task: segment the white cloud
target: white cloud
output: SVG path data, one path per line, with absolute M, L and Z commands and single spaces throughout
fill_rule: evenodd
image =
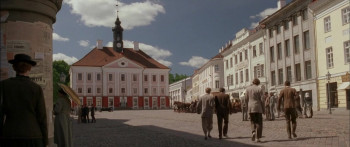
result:
M 53 35 L 53 40 L 58 41 L 65 41 L 63 42 L 68 41 L 69 41 L 69 38 L 66 38 L 59 35 L 55 33 L 51 34 Z
M 143 43 L 139 43 L 139 48 L 154 59 L 166 66 L 168 66 L 168 67 L 172 65 L 172 63 L 173 62 L 167 61 L 164 59 L 172 55 L 172 53 L 170 51 L 156 47 L 146 44 Z M 124 40 L 123 43 L 125 48 L 134 48 L 134 46 L 133 42 L 128 40 Z M 113 46 L 113 42 L 108 42 L 106 45 L 107 47 L 111 47 Z
M 87 40 L 82 40 L 78 41 L 79 45 L 83 47 L 88 47 L 89 45 L 89 41 Z
M 74 56 L 70 57 L 62 53 L 56 53 L 58 54 L 53 54 L 53 61 L 63 60 L 68 64 L 70 65 L 78 61 L 79 60 L 75 57 Z
M 256 19 L 256 18 L 260 20 L 261 20 L 276 12 L 278 9 L 279 8 L 268 8 L 264 10 L 258 14 L 250 16 L 251 19 Z M 250 26 L 250 28 L 254 28 L 258 26 L 259 22 L 252 22 Z
M 68 4 L 71 8 L 71 13 L 75 14 L 80 16 L 80 20 L 84 25 L 92 27 L 96 26 L 111 27 L 115 26 L 116 14 L 117 9 L 115 5 L 117 4 L 115 0 L 65 0 L 64 3 Z M 154 21 L 156 16 L 161 13 L 165 13 L 165 9 L 162 5 L 158 4 L 154 1 L 148 1 L 142 2 L 136 2 L 128 4 L 119 1 L 118 3 L 119 17 L 122 23 L 123 28 L 129 30 L 127 29 L 132 29 L 135 27 L 149 25 L 153 21 Z
M 185 62 L 180 62 L 181 65 L 195 67 L 195 68 L 199 68 L 203 65 L 209 61 L 210 60 L 202 57 L 196 56 L 192 56 L 191 60 L 190 58 L 189 61 Z

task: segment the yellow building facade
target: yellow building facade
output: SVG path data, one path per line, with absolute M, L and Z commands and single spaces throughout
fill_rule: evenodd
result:
M 349 0 L 318 0 L 311 3 L 309 6 L 314 15 L 316 56 L 317 74 L 318 103 L 319 109 L 325 109 L 329 108 L 329 104 L 333 108 L 350 108 L 350 76 L 349 72 L 350 68 L 350 4 Z M 329 72 L 330 76 L 326 76 Z

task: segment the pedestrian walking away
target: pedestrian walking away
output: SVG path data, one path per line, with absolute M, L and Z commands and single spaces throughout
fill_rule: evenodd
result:
M 16 54 L 13 60 L 8 60 L 16 73 L 16 77 L 7 79 L 0 82 L 0 121 L 0 146 L 9 147 L 15 146 L 38 147 L 43 147 L 48 145 L 48 134 L 47 119 L 44 96 L 41 86 L 33 82 L 28 76 L 32 67 L 36 65 L 36 62 L 31 59 L 31 57 L 25 54 Z
M 302 114 L 302 110 L 300 102 L 300 96 L 298 91 L 297 90 L 295 97 L 295 103 L 296 113 L 297 117 L 302 118 L 303 117 Z
M 297 124 L 296 119 L 297 115 L 296 114 L 296 108 L 295 103 L 296 91 L 295 89 L 290 87 L 290 83 L 289 81 L 285 81 L 285 88 L 281 90 L 279 95 L 278 102 L 278 106 L 280 106 L 283 98 L 283 103 L 285 115 L 286 123 L 286 127 L 287 131 L 288 139 L 292 139 L 292 134 L 293 136 L 293 138 L 297 138 L 296 131 Z M 280 109 L 280 107 L 276 107 L 279 109 Z
M 265 92 L 264 96 L 265 98 L 264 107 L 265 105 L 265 114 L 266 120 L 271 120 L 270 113 L 270 98 L 268 92 Z
M 260 138 L 262 137 L 263 124 L 262 115 L 264 112 L 264 103 L 262 100 L 263 95 L 263 91 L 258 85 L 260 84 L 260 80 L 258 79 L 254 79 L 252 83 L 254 84 L 250 86 L 246 89 L 246 100 L 248 103 L 248 112 L 250 116 L 251 127 L 252 137 L 252 141 L 261 142 Z
M 210 139 L 211 137 L 210 133 L 213 127 L 213 111 L 215 103 L 214 100 L 213 96 L 210 94 L 211 90 L 210 88 L 206 88 L 206 94 L 201 97 L 197 104 L 196 109 L 198 114 L 201 114 L 202 126 L 203 131 L 205 136 L 205 140 L 207 140 L 208 136 Z
M 270 104 L 270 114 L 271 120 L 275 120 L 275 113 L 274 115 L 275 111 L 275 105 L 276 99 L 273 93 L 271 92 L 270 91 L 270 96 L 269 100 Z
M 226 137 L 228 137 L 227 132 L 228 134 L 228 126 L 229 118 L 229 114 L 231 114 L 230 107 L 231 109 L 231 103 L 228 94 L 225 94 L 225 90 L 224 88 L 220 88 L 220 93 L 215 96 L 215 106 L 216 110 L 218 127 L 219 133 L 219 139 L 222 139 L 222 135 Z M 224 126 L 222 126 L 222 123 L 224 123 Z
M 95 111 L 96 107 L 95 108 L 93 104 L 91 104 L 91 114 L 90 112 L 91 116 L 91 123 L 96 123 L 95 115 Z
M 246 95 L 245 97 L 246 93 L 246 92 L 245 90 L 241 96 L 241 102 L 242 116 L 242 121 L 248 121 L 248 115 L 247 111 L 248 109 L 248 105 L 245 99 Z

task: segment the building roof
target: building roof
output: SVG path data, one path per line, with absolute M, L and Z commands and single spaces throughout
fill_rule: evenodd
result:
M 125 48 L 124 47 L 123 52 L 120 53 L 113 50 L 113 47 L 104 47 L 101 49 L 97 49 L 96 47 L 93 49 L 81 59 L 73 64 L 71 65 L 74 66 L 83 66 L 100 67 L 104 66 L 110 63 L 123 57 L 127 58 L 128 59 L 145 68 L 152 68 L 169 69 L 168 67 L 158 62 L 151 57 L 149 56 L 141 50 L 135 50 L 132 48 Z

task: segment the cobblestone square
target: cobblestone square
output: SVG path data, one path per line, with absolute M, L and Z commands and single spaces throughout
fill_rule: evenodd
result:
M 73 138 L 74 146 L 79 147 L 83 146 L 100 147 L 116 146 L 121 147 L 142 147 L 147 146 L 164 147 L 204 146 L 283 146 L 313 146 L 321 147 L 325 146 L 340 147 L 349 147 L 349 111 L 343 110 L 335 110 L 331 115 L 326 111 L 314 111 L 314 118 L 303 118 L 297 119 L 297 132 L 298 138 L 295 140 L 288 140 L 286 131 L 284 118 L 278 118 L 274 121 L 263 121 L 263 134 L 262 143 L 256 143 L 251 141 L 250 125 L 250 121 L 241 121 L 241 113 L 237 113 L 230 115 L 228 137 L 221 140 L 218 139 L 218 134 L 216 116 L 214 113 L 213 128 L 211 135 L 214 137 L 205 141 L 201 126 L 200 115 L 193 113 L 178 113 L 171 110 L 127 110 L 123 111 L 103 112 L 96 112 L 97 123 L 89 124 L 78 124 L 75 116 L 73 122 Z

